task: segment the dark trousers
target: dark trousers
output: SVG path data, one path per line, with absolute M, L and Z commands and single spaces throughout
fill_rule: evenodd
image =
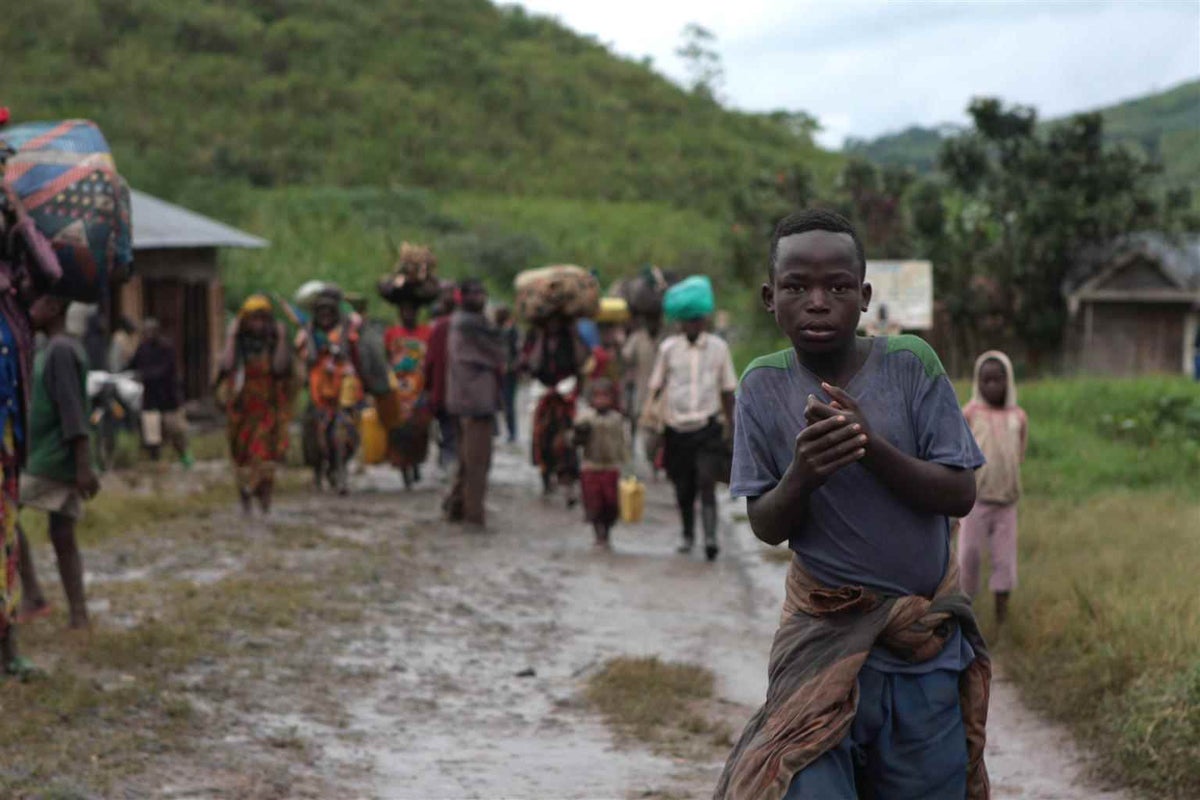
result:
M 681 514 L 684 540 L 691 543 L 695 534 L 695 503 L 698 494 L 700 499 L 706 539 L 709 544 L 716 544 L 716 523 L 717 517 L 716 484 L 721 474 L 723 454 L 723 442 L 720 424 L 714 421 L 701 430 L 682 432 L 668 427 L 664 432 L 665 459 L 668 476 L 674 485 L 677 503 Z
M 443 505 L 448 519 L 482 526 L 485 521 L 485 498 L 491 459 L 495 424 L 494 416 L 458 417 L 458 461 L 454 483 Z
M 504 407 L 504 417 L 508 441 L 512 442 L 516 440 L 517 433 L 516 409 L 515 404 L 518 385 L 518 378 L 516 373 L 505 373 L 502 386 Z
M 436 417 L 439 428 L 439 445 L 438 462 L 441 467 L 446 468 L 453 464 L 457 458 L 457 431 L 455 418 L 443 410 L 438 412 Z

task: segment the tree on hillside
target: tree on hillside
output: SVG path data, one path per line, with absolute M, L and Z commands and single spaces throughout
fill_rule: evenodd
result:
M 844 166 L 838 181 L 838 193 L 830 203 L 853 222 L 863 239 L 868 253 L 874 258 L 904 258 L 912 255 L 904 207 L 905 192 L 914 179 L 913 171 L 907 168 L 891 166 L 880 169 L 870 162 L 859 158 L 851 158 Z
M 706 28 L 696 23 L 689 23 L 683 29 L 681 35 L 681 44 L 675 52 L 683 62 L 689 78 L 689 87 L 692 92 L 720 103 L 720 91 L 724 82 L 724 71 L 720 55 L 715 48 L 716 44 L 716 35 Z
M 731 194 L 732 223 L 727 234 L 727 244 L 735 277 L 748 286 L 757 286 L 765 276 L 767 261 L 767 243 L 770 239 L 776 223 L 790 212 L 808 206 L 814 195 L 814 180 L 810 171 L 799 164 L 772 174 L 764 174 Z
M 1124 146 L 1105 146 L 1100 114 L 1082 114 L 1040 129 L 1034 109 L 1022 106 L 1006 106 L 996 99 L 982 97 L 969 105 L 973 128 L 944 143 L 938 162 L 947 184 L 940 198 L 934 184 L 923 184 L 913 198 L 914 228 L 923 244 L 943 262 L 938 290 L 951 314 L 959 341 L 983 338 L 999 343 L 1020 343 L 1033 363 L 1058 352 L 1065 320 L 1062 284 L 1082 248 L 1161 222 L 1150 187 L 1155 168 Z M 1003 331 L 987 330 L 998 321 Z

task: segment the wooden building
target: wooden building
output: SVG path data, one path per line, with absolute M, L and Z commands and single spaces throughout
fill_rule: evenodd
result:
M 1109 246 L 1086 252 L 1065 290 L 1070 315 L 1066 339 L 1068 363 L 1081 372 L 1116 375 L 1191 372 L 1200 314 L 1200 234 L 1173 238 L 1157 233 L 1144 233 L 1127 236 Z
M 190 401 L 208 394 L 216 362 L 222 350 L 225 329 L 224 296 L 218 269 L 219 248 L 261 248 L 269 245 L 266 241 L 176 205 L 135 190 L 131 194 L 135 277 L 114 291 L 112 316 L 125 315 L 138 322 L 150 316 L 159 320 L 165 333 L 176 343 L 185 397 Z

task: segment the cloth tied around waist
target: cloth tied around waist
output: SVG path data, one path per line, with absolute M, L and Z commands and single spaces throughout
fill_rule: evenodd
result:
M 834 747 L 847 735 L 857 711 L 859 695 L 857 677 L 872 647 L 878 643 L 915 664 L 936 657 L 958 624 L 974 649 L 977 657 L 960 675 L 959 692 L 968 749 L 968 800 L 987 800 L 991 793 L 983 757 L 991 668 L 987 650 L 967 598 L 959 589 L 957 567 L 952 563 L 932 599 L 920 596 L 887 597 L 860 586 L 824 587 L 794 558 L 788 573 L 782 618 L 772 646 L 766 703 L 752 717 L 730 755 L 713 797 L 723 800 L 777 800 L 785 795 L 794 775 Z

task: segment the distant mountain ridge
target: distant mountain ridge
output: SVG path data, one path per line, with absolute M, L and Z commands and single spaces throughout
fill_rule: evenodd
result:
M 1200 187 L 1200 80 L 1194 80 L 1165 91 L 1098 109 L 1104 118 L 1106 139 L 1131 145 L 1144 154 L 1161 162 L 1164 169 L 1160 184 L 1171 187 Z M 870 139 L 846 139 L 846 154 L 862 156 L 880 165 L 913 167 L 922 173 L 934 170 L 941 142 L 963 130 L 952 123 L 932 127 L 912 126 L 902 131 Z

